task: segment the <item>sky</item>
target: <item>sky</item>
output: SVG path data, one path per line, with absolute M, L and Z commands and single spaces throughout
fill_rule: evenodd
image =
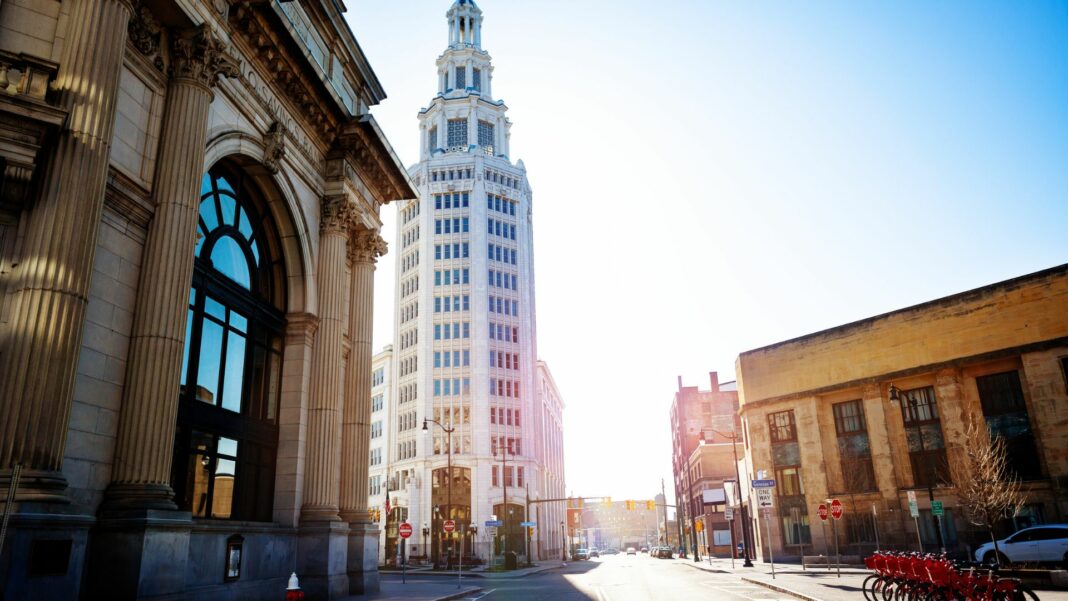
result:
M 678 380 L 707 389 L 709 371 L 733 381 L 735 358 L 744 351 L 1061 264 L 1068 258 L 1068 3 L 1049 1 L 748 2 L 662 0 L 478 0 L 484 13 L 483 46 L 494 58 L 494 94 L 510 106 L 512 159 L 524 159 L 533 190 L 538 345 L 565 399 L 566 480 L 574 494 L 647 500 L 659 491 L 661 477 L 671 486 L 669 410 Z M 435 60 L 447 46 L 446 0 L 349 0 L 348 21 L 390 97 L 371 110 L 406 166 L 418 162 L 418 110 L 428 104 L 436 87 Z M 392 343 L 393 255 L 381 261 L 376 276 L 375 350 Z M 383 209 L 386 239 L 395 239 L 396 207 Z

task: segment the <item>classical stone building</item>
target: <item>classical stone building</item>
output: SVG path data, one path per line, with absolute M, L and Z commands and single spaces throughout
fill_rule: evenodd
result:
M 699 390 L 698 386 L 683 386 L 681 375 L 678 380 L 678 389 L 672 402 L 670 413 L 670 424 L 672 435 L 672 465 L 677 514 L 681 537 L 688 552 L 697 543 L 696 522 L 707 510 L 703 505 L 702 492 L 706 488 L 715 488 L 711 481 L 703 481 L 695 475 L 692 457 L 703 441 L 715 445 L 727 442 L 739 430 L 737 414 L 738 406 L 738 391 L 734 381 L 721 383 L 717 372 L 709 372 L 710 388 L 706 391 Z M 733 463 L 722 468 L 724 472 L 733 470 Z
M 0 480 L 0 499 L 15 485 L 15 501 L 0 560 L 0 584 L 7 599 L 163 598 L 258 599 L 280 597 L 290 572 L 298 572 L 311 599 L 333 598 L 377 588 L 377 529 L 367 514 L 373 269 L 387 247 L 379 234 L 381 205 L 415 196 L 407 175 L 369 111 L 385 94 L 344 20 L 341 2 L 227 0 L 4 0 L 0 7 Z
M 798 554 L 798 543 L 815 544 L 809 552 L 825 553 L 832 528 L 822 528 L 815 509 L 827 498 L 840 498 L 846 511 L 839 529 L 840 544 L 851 554 L 874 550 L 877 535 L 883 547 L 916 548 L 918 536 L 927 550 L 938 548 L 939 537 L 952 552 L 989 540 L 987 534 L 969 525 L 959 511 L 949 464 L 960 460 L 966 423 L 972 420 L 1006 440 L 1011 464 L 1023 480 L 1028 502 L 1023 512 L 1003 524 L 1004 530 L 1041 522 L 1063 522 L 1068 514 L 1068 264 L 740 354 L 737 363 L 741 408 L 753 470 L 777 481 L 777 498 L 771 528 L 775 555 Z M 920 517 L 913 520 L 907 504 L 910 490 L 917 496 Z M 765 520 L 758 520 L 760 552 L 767 554 Z M 944 505 L 946 515 L 939 521 L 932 516 L 932 498 Z
M 455 0 L 447 12 L 447 46 L 436 62 L 437 86 L 430 104 L 419 113 L 420 161 L 408 169 L 419 196 L 400 205 L 397 223 L 396 300 L 390 421 L 384 424 L 390 510 L 384 525 L 386 556 L 394 556 L 397 525 L 406 520 L 418 531 L 429 530 L 428 540 L 409 540 L 409 546 L 436 560 L 462 552 L 486 559 L 505 548 L 526 556 L 526 499 L 563 498 L 562 441 L 562 401 L 545 363 L 538 362 L 533 243 L 533 196 L 523 162 L 512 160 L 506 104 L 494 97 L 492 57 L 482 47 L 483 12 L 472 0 Z M 559 538 L 555 528 L 537 528 L 531 550 L 555 556 Z M 563 517 L 563 503 L 551 507 L 535 504 L 530 512 Z M 493 536 L 483 525 L 497 515 L 504 524 Z M 447 537 L 442 527 L 447 518 L 460 526 Z

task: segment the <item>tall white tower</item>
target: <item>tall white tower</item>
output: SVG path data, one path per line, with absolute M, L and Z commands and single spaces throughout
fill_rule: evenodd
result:
M 409 170 L 420 196 L 399 209 L 396 262 L 397 284 L 393 369 L 387 467 L 391 512 L 385 526 L 383 557 L 395 556 L 396 524 L 407 519 L 417 533 L 408 542 L 411 554 L 438 557 L 459 552 L 460 538 L 443 536 L 442 521 L 451 517 L 463 530 L 474 524 L 479 533 L 464 537 L 463 552 L 487 558 L 504 546 L 524 556 L 526 552 L 525 502 L 563 494 L 562 467 L 551 478 L 544 472 L 550 452 L 541 441 L 558 438 L 540 431 L 543 423 L 559 424 L 560 402 L 554 401 L 556 420 L 547 420 L 535 385 L 539 380 L 536 339 L 531 193 L 522 161 L 510 161 L 507 106 L 493 97 L 491 56 L 481 48 L 482 12 L 473 0 L 456 0 L 447 13 L 448 47 L 437 60 L 437 93 L 428 107 L 420 111 L 421 159 Z M 558 528 L 546 528 L 530 545 L 533 555 L 559 556 Z M 495 516 L 506 524 L 492 539 L 484 523 Z M 424 541 L 421 529 L 431 532 Z

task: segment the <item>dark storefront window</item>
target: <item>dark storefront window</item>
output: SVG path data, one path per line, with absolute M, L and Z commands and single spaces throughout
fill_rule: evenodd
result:
M 1001 438 L 1005 441 L 1009 464 L 1019 477 L 1026 480 L 1041 478 L 1041 467 L 1018 372 L 1016 370 L 975 378 L 985 419 L 991 436 Z

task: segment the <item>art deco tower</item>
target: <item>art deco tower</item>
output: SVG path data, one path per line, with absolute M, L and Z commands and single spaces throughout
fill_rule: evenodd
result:
M 393 350 L 391 408 L 383 434 L 388 458 L 384 467 L 393 512 L 386 524 L 386 558 L 395 554 L 396 523 L 406 518 L 418 532 L 425 526 L 433 533 L 425 543 L 418 535 L 409 541 L 415 554 L 458 548 L 460 539 L 443 540 L 441 524 L 448 515 L 463 526 L 479 525 L 478 535 L 465 538 L 464 551 L 485 557 L 502 546 L 525 554 L 524 510 L 528 489 L 532 500 L 563 495 L 561 427 L 562 406 L 545 366 L 537 361 L 531 191 L 523 162 L 511 162 L 507 106 L 493 95 L 493 68 L 490 55 L 482 48 L 482 12 L 472 0 L 456 0 L 448 12 L 448 47 L 437 60 L 437 92 L 429 106 L 420 112 L 421 158 L 409 171 L 420 197 L 400 208 L 396 246 L 397 304 Z M 544 534 L 536 531 L 531 553 L 558 557 L 558 529 L 547 527 Z M 554 525 L 563 517 L 546 504 L 530 517 Z M 496 538 L 489 538 L 484 525 L 493 515 L 506 522 Z M 444 429 L 451 428 L 452 487 L 448 475 L 450 436 Z

